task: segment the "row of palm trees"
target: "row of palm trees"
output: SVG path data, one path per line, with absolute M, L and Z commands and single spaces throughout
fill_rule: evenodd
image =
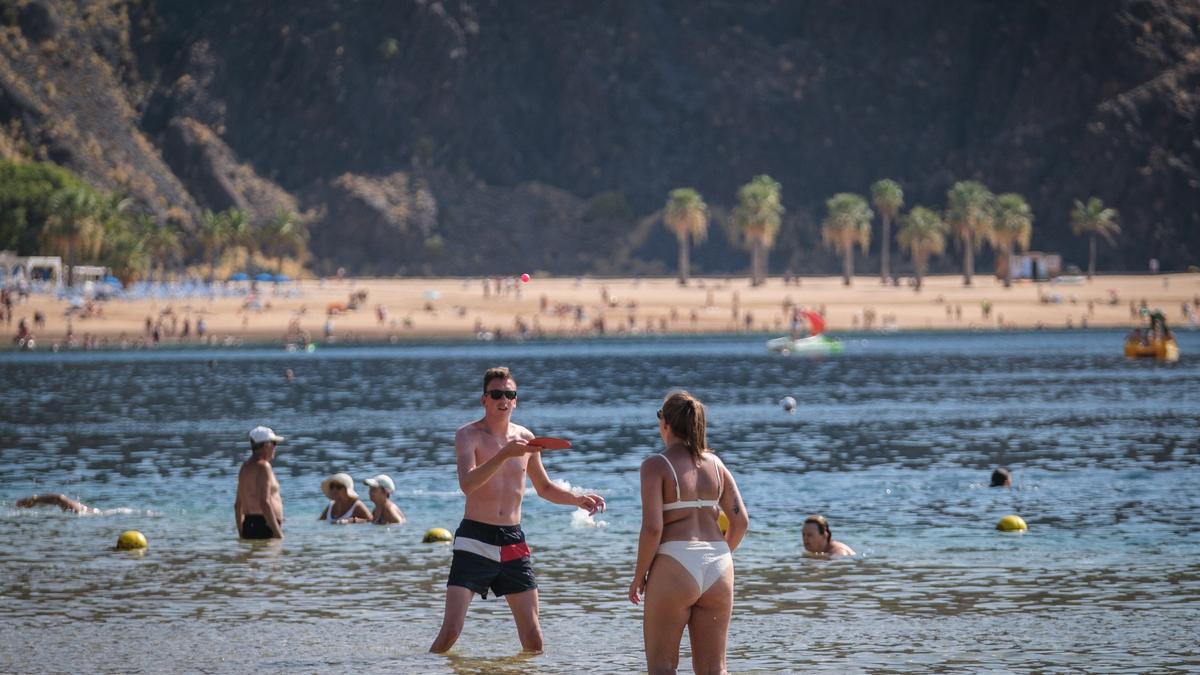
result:
M 850 285 L 853 274 L 853 254 L 856 246 L 865 252 L 869 248 L 875 211 L 881 219 L 880 279 L 885 284 L 891 279 L 891 227 L 895 223 L 902 225 L 896 237 L 901 249 L 908 252 L 913 262 L 917 290 L 921 285 L 931 257 L 945 253 L 948 236 L 953 236 L 963 254 L 963 284 L 972 285 L 975 255 L 986 242 L 1001 256 L 1004 286 L 1011 286 L 1011 258 L 1015 250 L 1029 250 L 1035 216 L 1025 199 L 1015 192 L 996 195 L 978 181 L 958 181 L 947 192 L 947 206 L 941 211 L 918 205 L 903 215 L 904 193 L 897 181 L 883 178 L 870 186 L 871 203 L 861 195 L 847 192 L 835 194 L 826 201 L 827 214 L 822 224 L 822 242 L 842 255 L 843 284 Z M 752 285 L 765 282 L 767 253 L 774 244 L 784 211 L 779 183 L 761 174 L 738 190 L 738 204 L 732 212 L 731 223 L 750 248 Z M 679 283 L 688 283 L 690 246 L 706 239 L 711 212 L 699 193 L 690 187 L 671 190 L 663 214 L 664 225 L 676 236 L 679 246 Z M 1085 202 L 1076 200 L 1070 217 L 1074 234 L 1089 237 L 1088 279 L 1094 275 L 1097 237 L 1113 244 L 1120 231 L 1115 210 L 1106 207 L 1098 197 L 1091 197 Z
M 285 258 L 306 258 L 308 236 L 304 222 L 297 214 L 281 210 L 265 222 L 254 224 L 243 210 L 231 209 L 220 212 L 204 211 L 195 234 L 187 234 L 176 224 L 165 222 L 145 213 L 133 213 L 131 199 L 118 195 L 103 195 L 83 184 L 65 187 L 51 195 L 49 202 L 49 216 L 40 234 L 44 245 L 63 256 L 67 269 L 67 286 L 74 286 L 74 267 L 81 256 L 95 258 L 112 269 L 114 275 L 125 285 L 156 271 L 159 279 L 165 279 L 167 266 L 173 262 L 180 262 L 187 249 L 200 250 L 209 267 L 209 281 L 213 280 L 221 256 L 233 247 L 241 247 L 249 253 L 258 253 L 276 261 L 277 271 L 281 271 Z

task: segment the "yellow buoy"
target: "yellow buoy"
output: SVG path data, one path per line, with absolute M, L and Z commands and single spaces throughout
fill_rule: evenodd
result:
M 129 530 L 121 533 L 117 541 L 116 548 L 119 550 L 129 550 L 146 549 L 148 546 L 147 538 L 140 532 L 135 530 Z
M 722 534 L 726 533 L 729 527 L 729 520 L 726 514 L 723 511 L 719 513 L 718 519 L 718 523 L 720 530 Z
M 431 528 L 424 534 L 423 543 L 448 542 L 453 540 L 453 534 L 444 528 Z
M 1025 521 L 1019 515 L 1011 514 L 1003 517 L 999 520 L 996 526 L 997 530 L 1008 532 L 1019 531 L 1026 531 L 1028 527 Z

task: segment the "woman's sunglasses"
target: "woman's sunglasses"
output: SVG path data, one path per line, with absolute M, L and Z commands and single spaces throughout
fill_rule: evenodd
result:
M 509 400 L 513 400 L 517 398 L 517 392 L 512 390 L 507 390 L 493 389 L 486 392 L 491 399 L 495 400 L 499 400 L 502 398 L 506 398 Z

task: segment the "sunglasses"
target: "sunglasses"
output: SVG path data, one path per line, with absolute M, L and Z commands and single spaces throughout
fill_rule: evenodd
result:
M 502 398 L 506 398 L 509 400 L 513 400 L 517 398 L 517 392 L 512 390 L 507 390 L 494 389 L 486 391 L 486 393 L 492 400 L 499 400 Z
M 344 490 L 345 486 L 339 483 L 330 483 L 327 488 L 332 491 L 335 490 Z
M 662 408 L 657 410 L 657 415 L 658 419 L 662 420 L 663 418 L 663 412 Z

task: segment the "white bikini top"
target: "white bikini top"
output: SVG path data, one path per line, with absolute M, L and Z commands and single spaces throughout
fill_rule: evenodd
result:
M 677 473 L 670 461 L 662 452 L 657 455 L 664 459 L 670 469 L 676 484 L 676 492 L 677 500 L 663 505 L 663 510 L 668 511 L 689 508 L 704 508 L 711 507 L 715 508 L 719 507 L 719 499 L 722 493 L 723 488 L 722 481 L 722 475 L 718 459 L 718 472 L 717 476 L 718 488 L 718 494 L 717 499 L 711 500 L 700 500 L 682 501 Z
M 334 519 L 332 510 L 336 504 L 331 500 L 327 509 L 327 520 L 331 523 L 341 520 L 350 519 L 353 515 L 358 504 L 362 503 L 361 500 L 356 500 L 351 506 L 347 512 L 340 517 Z

